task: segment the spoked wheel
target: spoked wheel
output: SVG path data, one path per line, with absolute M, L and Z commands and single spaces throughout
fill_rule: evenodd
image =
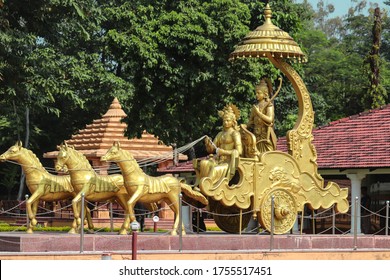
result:
M 240 209 L 234 206 L 225 206 L 221 203 L 217 203 L 214 211 L 217 213 L 214 216 L 214 220 L 217 226 L 224 231 L 230 233 L 240 233 L 239 227 L 240 221 Z M 242 225 L 241 230 L 247 227 L 252 215 L 251 209 L 244 209 L 242 216 Z
M 274 197 L 274 234 L 283 234 L 289 232 L 293 227 L 296 219 L 297 213 L 297 209 L 294 197 L 287 191 L 283 189 L 276 189 L 268 192 L 264 197 L 261 204 L 260 223 L 267 231 L 271 232 L 271 205 L 272 197 Z

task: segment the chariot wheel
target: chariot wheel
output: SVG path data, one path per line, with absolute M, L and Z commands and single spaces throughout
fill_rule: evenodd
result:
M 216 203 L 216 206 L 214 210 L 217 214 L 214 214 L 214 220 L 217 226 L 224 231 L 230 233 L 239 233 L 240 231 L 239 227 L 240 221 L 240 209 L 234 206 L 225 206 L 220 203 Z M 252 215 L 251 209 L 244 209 L 242 216 L 242 225 L 241 230 L 247 227 Z
M 267 231 L 271 232 L 271 207 L 272 195 L 274 198 L 274 234 L 283 234 L 289 232 L 293 227 L 296 219 L 297 213 L 297 209 L 294 197 L 290 193 L 284 189 L 279 188 L 269 191 L 264 197 L 261 204 L 261 209 L 259 218 L 261 226 L 267 230 Z

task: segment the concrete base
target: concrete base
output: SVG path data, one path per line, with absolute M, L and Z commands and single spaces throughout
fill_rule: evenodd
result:
M 180 250 L 196 252 L 209 251 L 235 251 L 240 250 L 247 251 L 258 250 L 262 251 L 271 249 L 271 235 L 258 235 L 250 234 L 236 235 L 216 233 L 194 234 L 188 234 L 183 236 L 181 241 L 179 236 L 171 236 L 166 234 L 156 233 L 137 233 L 137 251 L 141 253 L 146 251 L 153 252 L 159 251 L 167 253 Z M 356 249 L 373 250 L 382 250 L 386 251 L 390 250 L 390 236 L 375 236 L 359 235 L 357 239 L 356 248 L 354 242 L 354 237 L 350 235 L 276 235 L 273 240 L 273 250 L 286 250 L 290 251 L 299 250 L 322 250 L 326 251 L 333 250 L 352 250 Z M 58 233 L 36 232 L 34 234 L 7 232 L 9 233 L 0 233 L 0 257 L 2 252 L 78 252 L 81 248 L 80 246 L 81 242 L 80 235 L 74 235 L 66 233 Z M 98 233 L 96 234 L 85 234 L 82 251 L 87 252 L 122 252 L 127 251 L 131 252 L 132 248 L 132 235 L 121 236 L 114 233 Z

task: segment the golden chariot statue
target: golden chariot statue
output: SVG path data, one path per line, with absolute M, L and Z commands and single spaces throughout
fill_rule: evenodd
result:
M 288 153 L 276 151 L 276 137 L 273 130 L 274 110 L 270 97 L 272 86 L 264 79 L 256 88 L 256 95 L 259 103 L 252 108 L 249 124 L 237 128 L 238 109 L 229 104 L 220 115 L 223 121 L 223 131 L 219 133 L 213 141 L 207 139 L 206 144 L 208 152 L 215 152 L 216 156 L 194 163 L 198 181 L 197 186 L 208 199 L 210 211 L 215 212 L 214 219 L 217 225 L 226 232 L 237 233 L 247 226 L 252 215 L 258 221 L 263 229 L 270 231 L 273 220 L 273 233 L 278 234 L 288 233 L 293 227 L 298 213 L 303 212 L 306 205 L 312 209 L 329 208 L 335 204 L 337 211 L 344 213 L 349 210 L 348 189 L 339 187 L 336 183 L 331 182 L 324 186 L 324 181 L 317 171 L 317 156 L 313 141 L 312 131 L 314 123 L 314 113 L 309 93 L 301 78 L 288 62 L 289 60 L 304 61 L 305 57 L 299 46 L 289 35 L 271 22 L 271 10 L 268 4 L 265 9 L 265 22 L 247 35 L 230 55 L 231 60 L 246 58 L 267 58 L 285 75 L 292 84 L 297 96 L 299 108 L 298 119 L 293 129 L 287 133 Z M 274 206 L 273 219 L 271 214 L 272 200 Z

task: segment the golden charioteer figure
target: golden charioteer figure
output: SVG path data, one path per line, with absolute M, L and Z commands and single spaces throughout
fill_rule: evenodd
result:
M 218 159 L 212 158 L 201 161 L 199 175 L 201 177 L 211 177 L 214 183 L 218 182 L 222 178 L 232 179 L 235 174 L 236 168 L 236 162 L 238 157 L 242 155 L 242 146 L 241 137 L 237 123 L 237 119 L 239 118 L 239 110 L 232 104 L 225 106 L 224 110 L 218 112 L 223 122 L 223 130 L 219 132 L 213 141 L 208 137 L 206 137 L 205 143 L 208 153 L 216 153 Z

